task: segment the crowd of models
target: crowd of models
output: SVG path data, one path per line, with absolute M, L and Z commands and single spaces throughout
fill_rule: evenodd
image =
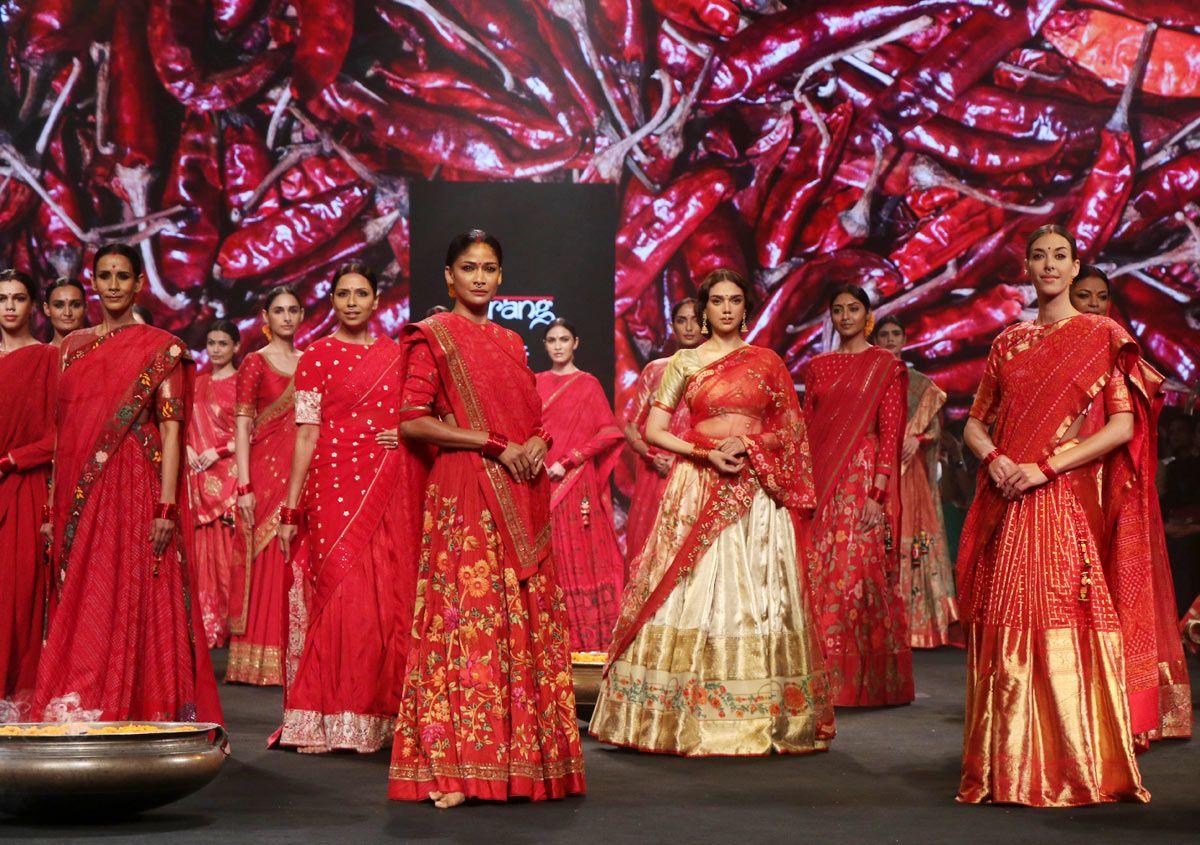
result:
M 369 266 L 346 264 L 330 280 L 337 330 L 301 351 L 293 343 L 305 312 L 289 287 L 272 288 L 262 302 L 264 345 L 235 365 L 239 328 L 219 319 L 207 331 L 208 372 L 198 376 L 183 342 L 139 318 L 134 302 L 145 281 L 138 252 L 116 243 L 96 252 L 92 280 L 102 319 L 86 327 L 84 286 L 59 279 L 39 298 L 55 332 L 50 343 L 36 342 L 29 325 L 40 291 L 22 272 L 0 273 L 0 547 L 11 550 L 0 571 L 0 720 L 223 720 L 209 649 L 228 646 L 226 682 L 283 686 L 283 717 L 270 743 L 308 753 L 391 750 L 389 797 L 453 807 L 467 800 L 553 799 L 586 791 L 572 680 L 572 652 L 607 652 L 590 731 L 602 743 L 691 757 L 827 751 L 835 737 L 835 707 L 902 705 L 914 700 L 912 648 L 966 646 L 967 692 L 959 801 L 1057 806 L 1149 799 L 1134 755 L 1153 740 L 1191 736 L 1190 692 L 1155 485 L 1155 436 L 1163 380 L 1107 311 L 1107 279 L 1079 263 L 1071 233 L 1046 225 L 1029 237 L 1025 267 L 1037 294 L 1037 319 L 1009 326 L 994 340 L 963 438 L 981 464 L 954 571 L 937 476 L 944 392 L 901 360 L 905 326 L 893 316 L 876 319 L 866 292 L 851 283 L 829 292 L 828 313 L 839 344 L 803 365 L 804 406 L 780 356 L 744 341 L 754 290 L 736 271 L 717 270 L 671 312 L 674 353 L 645 366 L 633 407 L 618 421 L 598 380 L 573 363 L 582 336 L 561 318 L 544 333 L 551 370 L 531 373 L 522 339 L 486 317 L 503 279 L 500 242 L 476 229 L 452 240 L 444 277 L 452 305 L 405 327 L 398 341 L 369 333 L 378 282 Z M 611 478 L 627 442 L 638 469 L 622 549 L 610 494 Z

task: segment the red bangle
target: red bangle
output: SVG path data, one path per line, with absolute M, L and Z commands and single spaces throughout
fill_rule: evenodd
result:
M 887 495 L 887 490 L 877 487 L 872 487 L 867 494 L 868 498 L 878 503 L 883 504 Z
M 43 523 L 48 523 L 52 522 L 53 514 L 52 507 L 48 504 L 42 506 L 41 514 Z
M 298 526 L 300 522 L 300 517 L 301 511 L 297 508 L 290 508 L 286 506 L 281 506 L 280 511 L 280 525 L 291 526 Z
M 233 454 L 233 450 L 226 444 L 218 448 L 217 451 L 218 458 L 221 459 L 227 458 Z
M 16 466 L 15 462 L 10 454 L 5 454 L 0 460 L 0 469 L 7 472 L 15 470 Z
M 982 461 L 982 467 L 986 469 L 994 461 L 1002 455 L 998 448 L 994 448 Z
M 158 503 L 155 508 L 154 515 L 155 519 L 162 519 L 172 521 L 178 521 L 179 513 L 178 505 L 173 503 Z
M 1047 483 L 1052 482 L 1057 478 L 1059 474 L 1049 463 L 1049 459 L 1047 458 L 1038 463 L 1039 470 L 1043 472 L 1047 479 Z
M 540 428 L 535 431 L 535 435 L 544 441 L 548 450 L 553 446 L 554 439 L 544 428 Z
M 489 458 L 496 459 L 506 450 L 509 444 L 509 440 L 501 435 L 497 435 L 489 432 L 487 439 L 481 448 L 482 454 Z
M 253 493 L 253 485 L 249 482 L 245 484 L 239 484 L 236 489 L 237 496 L 241 496 L 247 495 Z
M 710 461 L 710 454 L 712 450 L 709 448 L 697 443 L 692 445 L 690 456 L 700 461 Z

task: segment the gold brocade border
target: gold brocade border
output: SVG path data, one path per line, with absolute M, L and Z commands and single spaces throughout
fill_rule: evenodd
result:
M 264 686 L 282 685 L 282 660 L 281 649 L 277 646 L 268 646 L 244 642 L 232 642 L 229 648 L 228 664 L 225 678 L 226 682 L 240 683 Z
M 360 753 L 373 753 L 390 744 L 392 739 L 394 719 L 380 716 L 347 711 L 335 713 L 326 713 L 310 710 L 286 709 L 284 713 L 280 743 L 287 746 L 328 750 L 353 750 Z
M 775 669 L 788 669 L 778 677 L 790 677 L 794 668 L 796 678 L 813 674 L 819 659 L 815 654 L 816 644 L 810 645 L 809 635 L 802 629 L 751 636 L 713 636 L 694 629 L 683 630 L 657 625 L 645 625 L 621 657 L 613 662 L 613 672 L 622 666 L 634 667 L 643 671 L 673 674 L 695 674 L 727 681 L 760 681 L 771 678 L 773 672 L 768 667 L 768 654 Z M 704 640 L 702 664 L 680 663 L 678 659 L 691 660 L 702 636 Z
M 569 775 L 582 774 L 584 770 L 583 757 L 572 757 L 565 760 L 550 761 L 540 764 L 513 762 L 507 765 L 499 764 L 460 764 L 438 763 L 431 766 L 424 764 L 392 764 L 389 769 L 389 779 L 419 782 L 428 782 L 440 777 L 468 780 L 477 780 L 506 782 L 516 776 L 538 781 L 562 778 Z

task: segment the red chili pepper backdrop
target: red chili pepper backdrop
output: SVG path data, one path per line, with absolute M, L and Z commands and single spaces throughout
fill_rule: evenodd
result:
M 379 328 L 393 335 L 408 317 L 408 179 L 618 181 L 622 195 L 616 262 L 618 406 L 625 401 L 638 370 L 664 343 L 668 302 L 689 294 L 716 265 L 750 272 L 765 300 L 750 337 L 781 352 L 792 369 L 824 346 L 823 295 L 834 282 L 856 281 L 909 323 L 910 355 L 947 390 L 960 414 L 978 380 L 990 339 L 1031 304 L 1019 258 L 1032 228 L 1056 220 L 1078 231 L 1085 258 L 1116 268 L 1116 309 L 1179 390 L 1197 386 L 1200 229 L 1200 6 L 1190 0 L 824 0 L 0 0 L 8 70 L 0 96 L 7 133 L 0 137 L 2 261 L 46 279 L 87 270 L 94 245 L 116 236 L 138 240 L 150 270 L 144 300 L 159 323 L 201 347 L 203 327 L 216 315 L 254 324 L 256 292 L 283 281 L 297 285 L 308 308 L 303 343 L 330 329 L 326 284 L 331 267 L 355 255 L 387 268 Z M 243 351 L 262 342 L 253 331 Z

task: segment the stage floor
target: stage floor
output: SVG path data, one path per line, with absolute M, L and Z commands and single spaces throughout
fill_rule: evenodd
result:
M 406 804 L 386 801 L 387 751 L 365 757 L 349 754 L 320 757 L 264 749 L 279 711 L 279 691 L 233 686 L 221 690 L 235 751 L 218 780 L 189 799 L 129 821 L 100 826 L 30 825 L 0 818 L 0 839 L 71 841 L 96 838 L 113 843 L 168 839 L 173 843 L 359 843 L 386 840 L 426 842 L 490 842 L 518 845 L 567 842 L 773 843 L 1014 843 L 1025 845 L 1144 841 L 1157 845 L 1200 841 L 1200 741 L 1160 743 L 1140 758 L 1145 784 L 1154 797 L 1149 805 L 1124 804 L 1061 810 L 957 805 L 954 801 L 959 765 L 964 670 L 962 651 L 918 652 L 915 657 L 918 697 L 911 707 L 838 712 L 838 736 L 829 753 L 805 757 L 693 760 L 616 751 L 586 739 L 588 796 L 534 805 L 479 805 L 443 812 L 426 803 Z M 1200 666 L 1191 662 L 1195 688 Z

